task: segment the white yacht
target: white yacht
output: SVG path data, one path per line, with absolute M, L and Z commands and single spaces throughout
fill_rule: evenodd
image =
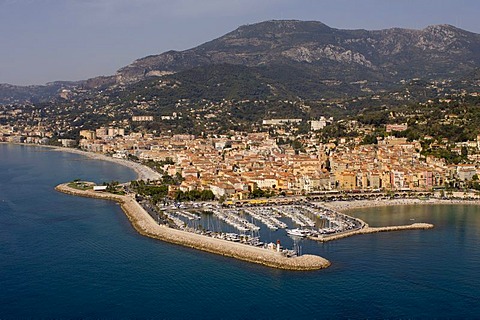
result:
M 293 229 L 287 229 L 286 231 L 288 235 L 296 236 L 301 237 L 305 237 L 309 235 L 309 231 L 308 230 L 298 229 L 300 228 L 297 228 Z

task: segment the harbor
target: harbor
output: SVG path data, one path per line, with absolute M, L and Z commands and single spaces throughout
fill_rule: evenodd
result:
M 273 244 L 268 244 L 266 248 L 241 243 L 215 237 L 209 237 L 198 233 L 172 228 L 166 225 L 158 223 L 136 200 L 133 196 L 127 195 L 117 195 L 106 193 L 101 193 L 90 190 L 81 190 L 70 187 L 66 184 L 61 184 L 55 188 L 58 192 L 79 196 L 109 200 L 115 201 L 121 204 L 122 209 L 125 213 L 135 229 L 142 235 L 168 242 L 200 250 L 267 266 L 280 269 L 300 271 L 315 270 L 326 268 L 331 265 L 329 261 L 319 256 L 313 255 L 290 256 L 288 251 L 283 251 L 279 243 Z
M 58 191 L 70 194 L 116 201 L 121 205 L 135 229 L 142 235 L 206 251 L 282 269 L 295 270 L 314 270 L 328 267 L 331 263 L 321 257 L 309 255 L 302 255 L 302 244 L 306 241 L 326 242 L 362 234 L 406 230 L 431 229 L 434 225 L 423 223 L 414 223 L 410 225 L 379 227 L 371 227 L 362 220 L 338 211 L 321 203 L 301 202 L 252 206 L 224 206 L 213 203 L 166 203 L 155 205 L 144 199 L 137 199 L 134 194 L 118 195 L 90 190 L 80 190 L 65 183 L 56 187 Z
M 299 204 L 289 204 L 262 206 L 251 206 L 229 207 L 207 204 L 182 204 L 180 209 L 180 204 L 152 206 L 146 201 L 140 201 L 151 217 L 160 224 L 165 224 L 173 228 L 217 238 L 259 246 L 266 248 L 269 244 L 275 244 L 280 241 L 282 248 L 282 252 L 290 256 L 300 254 L 294 247 L 297 243 L 298 238 L 316 238 L 326 235 L 338 234 L 362 229 L 366 224 L 362 221 L 325 207 L 306 202 Z
M 331 207 L 322 203 L 301 202 L 303 203 L 270 205 L 225 207 L 218 205 L 196 205 L 182 204 L 181 210 L 174 206 L 160 206 L 153 210 L 148 211 L 154 219 L 160 221 L 161 211 L 168 218 L 163 223 L 182 230 L 206 236 L 268 249 L 273 250 L 280 244 L 280 252 L 289 257 L 301 255 L 302 243 L 309 240 L 323 242 L 337 240 L 356 235 L 407 230 L 424 230 L 433 228 L 433 224 L 423 223 L 415 223 L 408 225 L 380 227 L 371 227 L 362 220 L 335 210 Z M 169 217 L 173 217 L 170 222 Z

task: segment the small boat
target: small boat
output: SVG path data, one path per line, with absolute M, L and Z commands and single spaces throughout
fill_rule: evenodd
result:
M 304 230 L 296 228 L 294 229 L 287 229 L 286 231 L 288 235 L 300 237 L 305 237 L 309 235 L 309 231 L 308 230 Z

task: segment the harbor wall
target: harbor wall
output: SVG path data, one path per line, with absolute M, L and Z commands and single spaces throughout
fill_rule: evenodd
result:
M 296 257 L 286 257 L 279 253 L 270 250 L 201 235 L 171 228 L 157 223 L 132 196 L 124 196 L 98 192 L 90 190 L 81 190 L 69 187 L 67 184 L 61 184 L 55 188 L 57 191 L 73 195 L 94 198 L 110 200 L 118 202 L 135 229 L 142 235 L 168 242 L 196 249 L 262 265 L 279 269 L 300 271 L 315 270 L 326 268 L 331 265 L 328 260 L 316 255 L 304 255 Z
M 378 227 L 371 227 L 367 225 L 369 224 L 364 224 L 363 228 L 357 230 L 349 231 L 337 234 L 329 235 L 325 235 L 313 236 L 309 237 L 309 239 L 322 242 L 326 242 L 340 239 L 348 237 L 355 235 L 376 233 L 383 232 L 399 231 L 406 230 L 422 230 L 431 229 L 435 226 L 433 224 L 423 223 L 416 223 L 409 225 L 394 226 Z

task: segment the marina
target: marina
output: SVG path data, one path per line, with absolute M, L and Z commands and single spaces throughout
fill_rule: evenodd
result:
M 279 244 L 279 251 L 286 256 L 300 255 L 301 243 L 309 240 L 322 242 L 345 238 L 353 235 L 387 231 L 411 229 L 427 229 L 431 227 L 424 224 L 418 224 L 394 227 L 381 230 L 369 227 L 364 221 L 345 214 L 323 205 L 316 203 L 305 202 L 301 204 L 288 204 L 261 206 L 242 206 L 234 208 L 218 206 L 193 204 L 183 204 L 181 209 L 178 204 L 165 208 L 157 207 L 158 210 L 152 210 L 148 203 L 143 203 L 147 211 L 160 225 L 165 224 L 177 229 L 210 237 L 276 251 Z M 158 218 L 163 215 L 162 219 Z
M 192 214 L 187 210 L 198 210 L 198 208 L 189 209 L 187 204 L 182 212 L 174 222 L 174 224 L 181 225 L 178 220 L 183 219 L 184 225 L 183 230 L 221 239 L 261 247 L 267 249 L 269 245 L 281 243 L 281 252 L 289 256 L 300 255 L 301 244 L 305 241 L 315 241 L 324 242 L 341 239 L 355 235 L 390 231 L 419 229 L 423 230 L 433 228 L 432 224 L 416 223 L 408 225 L 377 228 L 371 227 L 362 220 L 340 212 L 321 204 L 305 202 L 301 204 L 291 204 L 229 208 L 215 207 L 216 208 L 206 207 L 200 213 Z M 193 228 L 187 219 L 193 215 L 198 219 Z M 211 215 L 204 213 L 213 210 Z
M 276 207 L 272 207 L 272 209 L 276 211 L 283 216 L 290 218 L 293 222 L 301 227 L 309 227 L 311 228 L 315 226 L 315 222 L 304 214 L 304 206 L 291 206 L 287 205 L 287 206 Z
M 223 221 L 232 226 L 236 229 L 242 232 L 251 231 L 257 231 L 261 228 L 256 225 L 239 216 L 240 212 L 237 210 L 232 210 L 214 210 L 214 215 Z
M 237 249 L 233 251 L 228 250 L 227 255 L 237 257 L 241 259 L 281 268 L 307 270 L 325 267 L 326 263 L 314 262 L 315 267 L 311 265 L 299 267 L 296 263 L 294 268 L 289 263 L 275 261 L 279 258 L 302 258 L 302 245 L 304 241 L 315 241 L 324 242 L 340 239 L 354 235 L 389 231 L 419 229 L 430 229 L 434 225 L 419 223 L 409 225 L 378 228 L 371 228 L 363 221 L 317 203 L 304 202 L 300 203 L 262 206 L 247 206 L 231 207 L 218 205 L 193 203 L 176 203 L 157 206 L 144 199 L 137 202 L 134 195 L 120 196 L 112 194 L 71 188 L 64 184 L 57 187 L 59 191 L 72 194 L 109 199 L 122 203 L 122 207 L 131 202 L 134 209 L 124 209 L 126 213 L 132 210 L 137 214 L 149 216 L 149 224 L 153 223 L 156 227 L 163 227 L 160 238 L 167 241 L 190 246 L 206 251 L 225 254 L 224 249 L 220 249 L 216 244 L 200 245 L 207 239 L 223 241 L 247 248 L 254 248 L 277 254 L 275 259 L 266 261 L 257 261 L 251 257 L 250 253 L 244 253 L 238 256 Z M 193 240 L 184 241 L 181 236 L 171 238 L 170 231 L 165 234 L 166 230 L 182 232 L 184 238 L 195 237 L 200 244 L 195 244 Z M 146 231 L 138 224 L 135 228 L 141 233 L 155 238 L 159 237 L 158 231 Z
M 288 226 L 286 223 L 279 220 L 281 216 L 280 214 L 271 208 L 267 207 L 263 208 L 261 207 L 259 208 L 254 208 L 244 209 L 244 211 L 252 217 L 258 220 L 267 226 L 270 230 L 284 229 Z
M 102 192 L 98 190 L 79 190 L 61 185 L 56 189 L 63 192 L 97 198 L 105 198 L 122 203 L 122 207 L 131 202 L 150 218 L 149 222 L 161 227 L 165 227 L 169 230 L 183 232 L 187 239 L 189 235 L 200 236 L 197 240 L 204 239 L 220 240 L 242 246 L 264 250 L 271 253 L 275 253 L 285 258 L 302 257 L 302 243 L 309 240 L 324 242 L 348 237 L 353 235 L 387 231 L 415 229 L 430 229 L 432 225 L 417 223 L 410 225 L 389 227 L 381 229 L 369 227 L 364 221 L 345 214 L 323 204 L 310 202 L 300 199 L 293 199 L 289 202 L 285 201 L 276 204 L 270 203 L 245 203 L 225 204 L 190 202 L 177 202 L 163 201 L 163 205 L 157 204 L 132 193 L 122 196 Z M 187 241 L 188 245 L 202 250 L 214 252 L 224 252 L 215 245 L 206 247 Z M 140 225 L 135 226 L 140 233 L 157 238 L 159 233 L 146 232 Z M 168 241 L 185 245 L 185 241 L 177 239 L 173 240 L 169 235 L 160 237 Z M 244 254 L 241 259 L 252 261 L 250 254 Z M 271 262 L 261 264 L 278 266 L 278 262 Z M 233 256 L 238 256 L 230 251 L 228 255 Z M 291 268 L 282 264 L 280 268 Z M 309 269 L 318 267 L 300 267 Z
M 259 264 L 274 268 L 299 271 L 316 270 L 326 268 L 330 265 L 329 261 L 319 256 L 306 254 L 299 256 L 295 250 L 283 248 L 279 240 L 265 244 L 260 239 L 250 235 L 240 235 L 229 232 L 221 233 L 185 227 L 177 219 L 193 216 L 189 215 L 177 215 L 173 220 L 171 212 L 165 211 L 161 214 L 152 206 L 147 203 L 143 206 L 131 195 L 119 195 L 95 192 L 91 190 L 81 190 L 71 187 L 66 184 L 62 184 L 54 188 L 58 191 L 68 194 L 92 198 L 111 200 L 120 203 L 123 210 L 135 229 L 142 235 L 172 243 L 241 260 Z M 252 232 L 261 229 L 236 215 L 239 211 L 224 210 L 217 215 L 236 228 L 242 224 Z M 168 225 L 163 223 L 165 221 L 170 222 L 174 222 Z

